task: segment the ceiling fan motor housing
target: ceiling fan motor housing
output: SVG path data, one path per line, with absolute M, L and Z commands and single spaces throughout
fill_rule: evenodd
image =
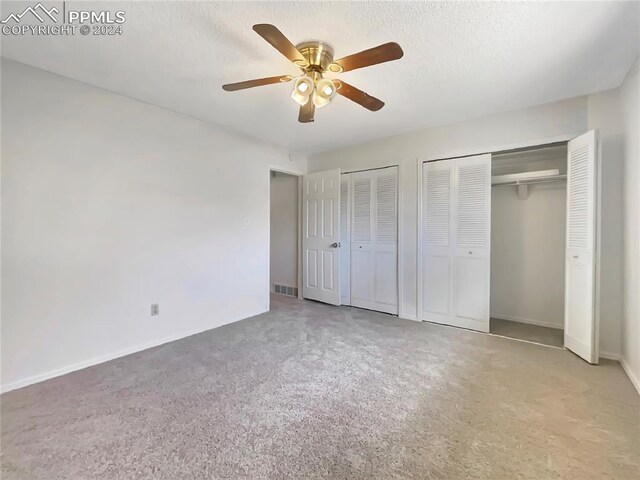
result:
M 304 65 L 303 62 L 293 62 L 308 73 L 314 72 L 321 73 L 327 70 L 333 61 L 334 51 L 330 45 L 319 41 L 310 41 L 297 44 L 296 48 L 307 61 L 307 65 Z M 336 70 L 330 69 L 331 72 Z

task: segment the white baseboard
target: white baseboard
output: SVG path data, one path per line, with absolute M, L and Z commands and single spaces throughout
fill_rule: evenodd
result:
M 620 358 L 620 363 L 624 370 L 627 375 L 637 391 L 639 395 L 640 393 L 640 379 L 638 378 L 624 358 Z
M 226 322 L 211 328 L 197 329 L 177 334 L 160 339 L 154 340 L 123 349 L 115 352 L 112 352 L 59 368 L 41 374 L 35 375 L 0 386 L 0 393 L 4 393 L 21 388 L 53 378 L 96 365 L 118 358 L 178 340 L 232 323 L 261 314 L 267 311 L 261 311 L 254 314 L 237 318 L 233 318 Z
M 559 325 L 555 323 L 541 321 L 523 318 L 510 315 L 498 314 L 491 313 L 490 316 L 492 318 L 503 320 L 511 321 L 539 326 L 557 329 L 564 329 L 563 325 Z
M 608 352 L 604 351 L 600 351 L 599 353 L 599 357 L 604 359 L 611 360 L 619 361 L 622 359 L 621 358 L 620 354 L 616 353 Z

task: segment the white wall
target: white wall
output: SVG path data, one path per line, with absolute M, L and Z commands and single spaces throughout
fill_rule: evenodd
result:
M 615 89 L 588 96 L 588 129 L 598 129 L 599 156 L 601 161 L 600 244 L 600 343 L 601 355 L 614 358 L 619 357 L 621 350 L 622 300 L 623 282 L 622 269 L 622 194 L 623 128 L 619 97 L 619 89 Z
M 568 100 L 451 125 L 384 139 L 364 144 L 311 155 L 309 159 L 309 172 L 315 172 L 333 168 L 341 168 L 345 171 L 363 169 L 396 164 L 400 164 L 400 179 L 401 201 L 399 206 L 402 231 L 399 257 L 402 273 L 400 280 L 403 292 L 400 302 L 400 311 L 403 318 L 417 319 L 417 216 L 419 167 L 422 161 L 503 150 L 538 143 L 547 143 L 561 136 L 579 135 L 587 130 L 587 97 L 581 97 Z
M 636 60 L 621 88 L 621 98 L 625 135 L 624 139 L 623 188 L 623 210 L 624 226 L 623 249 L 624 266 L 623 319 L 623 336 L 622 355 L 623 363 L 640 393 L 640 137 L 640 71 L 639 60 Z
M 269 209 L 269 164 L 304 171 L 306 160 L 290 161 L 286 150 L 227 134 L 212 125 L 36 69 L 2 59 L 2 367 L 1 378 L 3 391 L 162 342 L 209 329 L 268 310 L 269 300 Z M 160 303 L 160 316 L 150 317 L 150 304 Z
M 270 190 L 270 215 L 271 221 L 270 228 L 271 234 L 270 255 L 271 289 L 276 284 L 297 288 L 298 284 L 298 177 L 277 172 L 271 177 Z
M 564 328 L 564 290 L 566 219 L 566 181 L 543 184 L 530 185 L 527 199 L 519 200 L 516 186 L 493 186 L 491 194 L 492 209 L 491 224 L 491 317 L 520 321 L 558 328 Z

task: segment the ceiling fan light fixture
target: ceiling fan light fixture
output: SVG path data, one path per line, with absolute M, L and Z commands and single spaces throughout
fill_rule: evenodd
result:
M 329 104 L 335 95 L 336 93 L 336 88 L 332 80 L 328 79 L 321 79 L 317 81 L 315 90 L 313 94 L 313 100 L 314 104 L 317 108 L 321 108 Z
M 314 89 L 314 83 L 312 78 L 308 76 L 304 75 L 296 79 L 291 97 L 297 103 L 302 106 L 306 105 Z
M 317 40 L 307 41 L 294 45 L 276 26 L 269 24 L 255 24 L 253 30 L 285 57 L 302 70 L 302 76 L 295 78 L 289 75 L 261 78 L 222 85 L 223 90 L 230 92 L 295 80 L 291 98 L 300 105 L 298 119 L 299 123 L 313 123 L 315 109 L 328 105 L 337 93 L 370 111 L 377 111 L 384 107 L 384 102 L 338 79 L 331 80 L 322 78 L 324 73 L 342 73 L 400 59 L 405 54 L 396 42 L 390 42 L 334 60 L 334 51 L 330 44 Z

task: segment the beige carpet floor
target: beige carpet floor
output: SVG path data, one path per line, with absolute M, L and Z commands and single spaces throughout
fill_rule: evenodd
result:
M 2 395 L 2 479 L 111 479 L 297 479 L 409 479 L 566 480 L 638 479 L 640 464 L 640 398 L 619 365 L 611 361 L 592 367 L 567 351 L 431 324 L 414 322 L 372 312 L 277 297 L 272 312 Z
M 564 343 L 564 333 L 562 329 L 557 329 L 493 318 L 490 318 L 490 331 L 492 334 L 521 340 L 529 341 L 556 347 L 563 347 Z

